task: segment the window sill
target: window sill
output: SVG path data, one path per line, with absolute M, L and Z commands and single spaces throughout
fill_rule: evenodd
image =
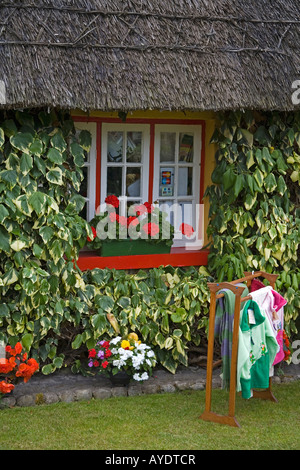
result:
M 87 251 L 82 251 L 79 256 L 78 267 L 83 271 L 96 268 L 123 269 L 132 269 L 153 268 L 155 267 L 171 265 L 175 267 L 207 265 L 209 250 L 187 250 L 184 248 L 172 248 L 170 254 L 141 255 L 127 256 L 103 257 L 99 256 L 97 252 Z

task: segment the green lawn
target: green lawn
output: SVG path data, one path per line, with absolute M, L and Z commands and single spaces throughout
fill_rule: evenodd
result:
M 272 387 L 278 403 L 252 399 L 247 401 L 238 396 L 236 402 L 236 417 L 242 428 L 233 428 L 219 424 L 204 422 L 198 418 L 204 409 L 205 391 L 190 391 L 162 394 L 94 400 L 87 402 L 60 403 L 52 405 L 42 405 L 34 407 L 5 409 L 0 410 L 0 450 L 187 450 L 267 449 L 272 450 L 287 449 L 300 450 L 300 381 Z M 219 413 L 226 412 L 228 408 L 228 394 L 221 390 L 213 390 L 213 410 Z

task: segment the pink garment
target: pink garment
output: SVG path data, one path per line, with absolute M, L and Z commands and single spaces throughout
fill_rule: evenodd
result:
M 284 344 L 283 340 L 284 318 L 284 312 L 283 308 L 287 301 L 277 292 L 273 290 L 271 286 L 266 286 L 261 283 L 257 278 L 252 281 L 256 281 L 253 286 L 253 291 L 251 286 L 251 296 L 254 301 L 256 301 L 260 308 L 261 312 L 264 312 L 269 321 L 271 325 L 279 347 L 276 357 L 275 357 L 273 365 L 277 364 L 284 359 Z M 273 313 L 275 310 L 277 314 L 275 319 Z
M 275 357 L 273 364 L 273 366 L 284 360 L 285 355 L 284 352 L 283 334 L 283 330 L 278 330 L 276 338 L 276 340 L 280 348 L 276 356 Z
M 281 308 L 287 304 L 287 301 L 277 292 L 272 289 L 272 293 L 274 297 L 274 302 L 273 307 L 276 312 L 278 312 Z
M 251 292 L 255 291 L 262 288 L 267 287 L 258 279 L 253 279 L 251 283 Z

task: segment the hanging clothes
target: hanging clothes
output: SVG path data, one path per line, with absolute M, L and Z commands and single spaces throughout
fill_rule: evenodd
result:
M 266 389 L 269 385 L 269 377 L 273 375 L 272 371 L 273 369 L 272 365 L 276 356 L 279 347 L 272 327 L 263 311 L 261 311 L 257 303 L 253 300 L 248 300 L 242 309 L 240 315 L 240 321 L 238 351 L 237 374 L 237 391 L 242 391 L 242 397 L 246 399 L 251 398 L 253 389 L 258 388 Z
M 219 341 L 221 346 L 222 368 L 222 372 L 221 376 L 222 380 L 222 388 L 228 390 L 230 386 L 230 368 L 231 364 L 232 342 L 233 326 L 235 303 L 235 295 L 230 289 L 223 289 L 217 292 L 218 294 L 223 293 L 224 297 L 217 299 L 215 321 L 214 337 Z M 247 286 L 243 284 L 237 284 L 237 286 L 241 286 L 245 288 L 241 297 L 247 296 L 249 292 Z
M 284 360 L 285 355 L 284 352 L 284 343 L 283 339 L 284 323 L 284 307 L 287 302 L 283 297 L 270 286 L 265 286 L 252 291 L 252 284 L 251 286 L 251 296 L 253 300 L 257 303 L 261 311 L 263 311 L 267 317 L 273 329 L 279 348 L 278 354 L 275 357 L 273 365 L 275 365 Z

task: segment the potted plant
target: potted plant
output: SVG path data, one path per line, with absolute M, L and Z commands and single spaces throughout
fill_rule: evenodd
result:
M 125 338 L 118 336 L 110 340 L 98 340 L 94 348 L 88 350 L 88 367 L 90 372 L 96 374 L 102 374 L 110 378 L 112 383 L 118 385 L 127 385 L 131 380 L 138 381 L 143 381 L 148 380 L 156 363 L 156 358 L 154 353 L 150 347 L 138 340 L 138 336 L 134 333 L 131 333 Z
M 88 237 L 87 246 L 92 249 L 100 252 L 101 256 L 117 256 L 162 253 L 169 253 L 173 242 L 174 234 L 174 227 L 167 220 L 167 213 L 163 212 L 156 205 L 145 202 L 144 204 L 132 205 L 129 209 L 129 213 L 128 217 L 119 214 L 119 207 L 120 201 L 116 196 L 112 195 L 106 198 L 106 210 L 95 216 L 90 223 L 93 234 L 93 238 Z

